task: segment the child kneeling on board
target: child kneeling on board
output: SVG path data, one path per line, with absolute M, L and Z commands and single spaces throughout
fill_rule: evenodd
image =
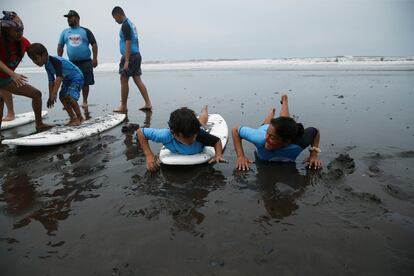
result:
M 140 144 L 146 157 L 147 168 L 150 172 L 156 170 L 159 166 L 159 159 L 154 155 L 149 146 L 148 140 L 163 144 L 168 149 L 174 153 L 189 155 L 196 154 L 202 152 L 205 146 L 210 146 L 215 148 L 215 156 L 208 162 L 210 163 L 227 162 L 222 157 L 222 147 L 221 140 L 217 137 L 207 132 L 201 127 L 207 125 L 208 115 L 208 107 L 204 106 L 199 115 L 198 120 L 193 110 L 184 107 L 176 110 L 170 114 L 170 118 L 168 123 L 169 128 L 156 129 L 152 128 L 143 128 L 137 130 L 137 136 Z

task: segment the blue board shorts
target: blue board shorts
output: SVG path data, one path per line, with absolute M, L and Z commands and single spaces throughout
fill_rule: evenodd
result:
M 83 86 L 83 81 L 82 81 L 78 80 L 80 81 L 67 82 L 63 82 L 61 86 L 61 91 L 60 89 L 59 97 L 69 96 L 73 98 L 76 101 L 78 101 L 80 96 L 80 92 Z

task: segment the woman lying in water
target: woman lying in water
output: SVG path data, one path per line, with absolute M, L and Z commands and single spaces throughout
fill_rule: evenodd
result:
M 262 126 L 257 129 L 250 128 L 244 126 L 236 127 L 232 129 L 233 142 L 237 157 L 236 168 L 240 170 L 249 170 L 249 164 L 253 162 L 245 156 L 242 144 L 242 139 L 246 140 L 252 143 L 256 146 L 258 159 L 268 161 L 295 162 L 297 157 L 303 150 L 309 146 L 310 156 L 304 161 L 309 163 L 309 168 L 320 169 L 322 164 L 318 157 L 319 150 L 320 133 L 318 129 L 311 127 L 305 129 L 301 123 L 296 123 L 294 119 L 289 116 L 288 99 L 287 95 L 282 95 L 281 100 L 281 108 L 280 117 L 274 118 L 276 109 L 272 108 L 264 121 Z

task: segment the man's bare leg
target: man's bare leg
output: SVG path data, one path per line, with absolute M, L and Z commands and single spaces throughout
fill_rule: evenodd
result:
M 83 108 L 85 109 L 88 108 L 88 101 L 89 89 L 89 85 L 84 85 L 82 89 L 83 102 L 82 107 Z
M 144 107 L 140 108 L 140 110 L 150 110 L 152 109 L 152 105 L 149 97 L 147 89 L 140 76 L 133 76 L 133 79 L 139 90 L 143 98 L 145 103 Z
M 129 77 L 121 75 L 120 74 L 121 92 L 121 105 L 117 108 L 112 111 L 122 113 L 127 113 L 127 103 L 129 92 L 129 84 L 128 86 Z

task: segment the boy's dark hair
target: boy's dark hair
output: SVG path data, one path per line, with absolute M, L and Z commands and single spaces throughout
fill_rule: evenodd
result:
M 115 15 L 125 15 L 125 14 L 122 8 L 118 6 L 117 6 L 113 8 L 112 13 L 113 17 Z
M 274 118 L 270 121 L 272 125 L 275 129 L 276 134 L 284 141 L 282 142 L 289 142 L 291 143 L 298 139 L 302 137 L 304 133 L 304 128 L 302 124 L 300 123 L 296 123 L 296 122 L 293 118 L 287 117 L 277 117 L 279 118 Z
M 32 59 L 36 56 L 40 56 L 44 54 L 44 53 L 48 54 L 48 52 L 46 48 L 40 43 L 34 43 L 27 47 L 26 51 L 29 57 Z
M 169 127 L 174 133 L 179 134 L 186 138 L 191 137 L 199 131 L 201 125 L 194 112 L 194 111 L 185 107 L 180 108 L 174 111 L 170 114 L 170 118 L 168 123 Z

